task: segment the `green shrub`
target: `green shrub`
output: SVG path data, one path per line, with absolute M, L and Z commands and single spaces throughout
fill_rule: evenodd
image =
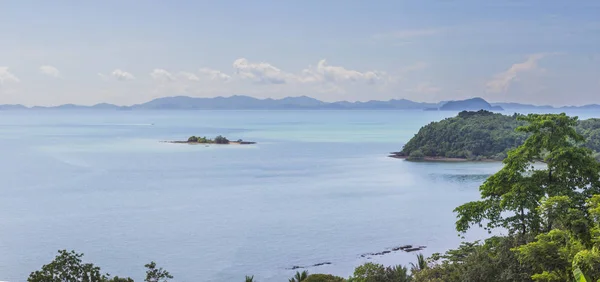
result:
M 407 282 L 411 280 L 410 276 L 407 268 L 400 265 L 396 266 L 391 266 L 385 267 L 382 265 L 369 262 L 355 268 L 354 275 L 347 280 L 350 282 Z
M 408 160 L 422 160 L 425 156 L 425 154 L 420 150 L 414 150 L 416 151 L 412 151 L 409 155 Z
M 307 277 L 303 282 L 344 282 L 347 281 L 343 278 L 338 276 L 334 276 L 329 274 L 312 274 Z
M 226 138 L 220 135 L 216 137 L 215 136 L 214 143 L 219 144 L 228 144 L 229 142 L 230 141 Z
M 507 156 L 507 154 L 503 152 L 499 153 L 493 156 L 493 159 L 499 161 L 500 161 L 504 160 Z
M 198 138 L 196 136 L 192 136 L 188 138 L 187 142 L 198 142 Z

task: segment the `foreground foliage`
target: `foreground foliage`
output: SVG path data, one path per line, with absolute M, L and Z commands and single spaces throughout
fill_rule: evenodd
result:
M 109 274 L 102 274 L 100 267 L 96 266 L 91 263 L 84 263 L 82 259 L 83 255 L 72 251 L 60 250 L 54 260 L 48 264 L 42 266 L 41 270 L 32 272 L 27 280 L 29 282 L 133 282 L 134 280 L 130 278 L 121 278 L 117 276 L 111 278 Z M 144 266 L 147 268 L 145 282 L 166 282 L 174 277 L 165 270 L 157 267 L 155 261 Z
M 543 115 L 532 114 L 518 118 L 527 123 L 516 130 L 530 135 L 522 145 L 509 152 L 502 169 L 487 179 L 480 188 L 481 200 L 467 203 L 456 208 L 458 216 L 456 227 L 459 232 L 464 232 L 474 225 L 491 230 L 501 228 L 509 234 L 505 237 L 493 237 L 482 243 L 466 243 L 457 249 L 430 258 L 432 267 L 415 274 L 415 281 L 572 281 L 575 273 L 581 272 L 587 281 L 597 281 L 600 277 L 600 255 L 598 251 L 600 240 L 600 165 L 593 157 L 591 150 L 582 146 L 588 141 L 576 128 L 578 120 L 562 114 L 551 114 Z M 535 163 L 541 160 L 544 164 Z

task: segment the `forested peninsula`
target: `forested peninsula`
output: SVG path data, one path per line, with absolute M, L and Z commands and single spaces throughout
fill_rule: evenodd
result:
M 463 161 L 467 160 L 478 161 L 494 160 L 501 161 L 507 157 L 507 152 L 523 144 L 526 139 L 530 134 L 517 129 L 525 124 L 524 115 L 519 114 L 507 115 L 482 110 L 478 111 L 462 111 L 455 117 L 449 118 L 423 126 L 414 137 L 406 143 L 401 151 L 392 153 L 391 157 L 404 158 L 409 160 L 452 161 Z M 578 120 L 574 129 L 586 139 L 582 145 L 593 150 L 596 158 L 600 160 L 600 119 L 589 119 L 587 120 Z

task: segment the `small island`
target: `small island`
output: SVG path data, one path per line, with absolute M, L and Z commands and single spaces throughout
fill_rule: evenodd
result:
M 227 139 L 227 138 L 220 135 L 212 139 L 205 137 L 190 136 L 187 140 L 188 141 L 162 141 L 167 143 L 188 144 L 208 144 L 229 145 L 243 145 L 256 144 L 256 142 L 246 141 L 241 140 L 243 139 L 239 139 L 236 141 L 231 141 Z

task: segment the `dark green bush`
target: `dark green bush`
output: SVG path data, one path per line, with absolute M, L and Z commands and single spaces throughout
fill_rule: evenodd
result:
M 425 156 L 425 154 L 420 150 L 416 150 L 411 152 L 408 158 L 408 160 L 422 160 Z
M 216 137 L 215 136 L 214 143 L 219 144 L 228 144 L 229 142 L 230 141 L 226 138 L 220 135 Z
M 303 282 L 344 282 L 347 281 L 343 278 L 338 276 L 334 276 L 329 274 L 312 274 L 307 277 Z

